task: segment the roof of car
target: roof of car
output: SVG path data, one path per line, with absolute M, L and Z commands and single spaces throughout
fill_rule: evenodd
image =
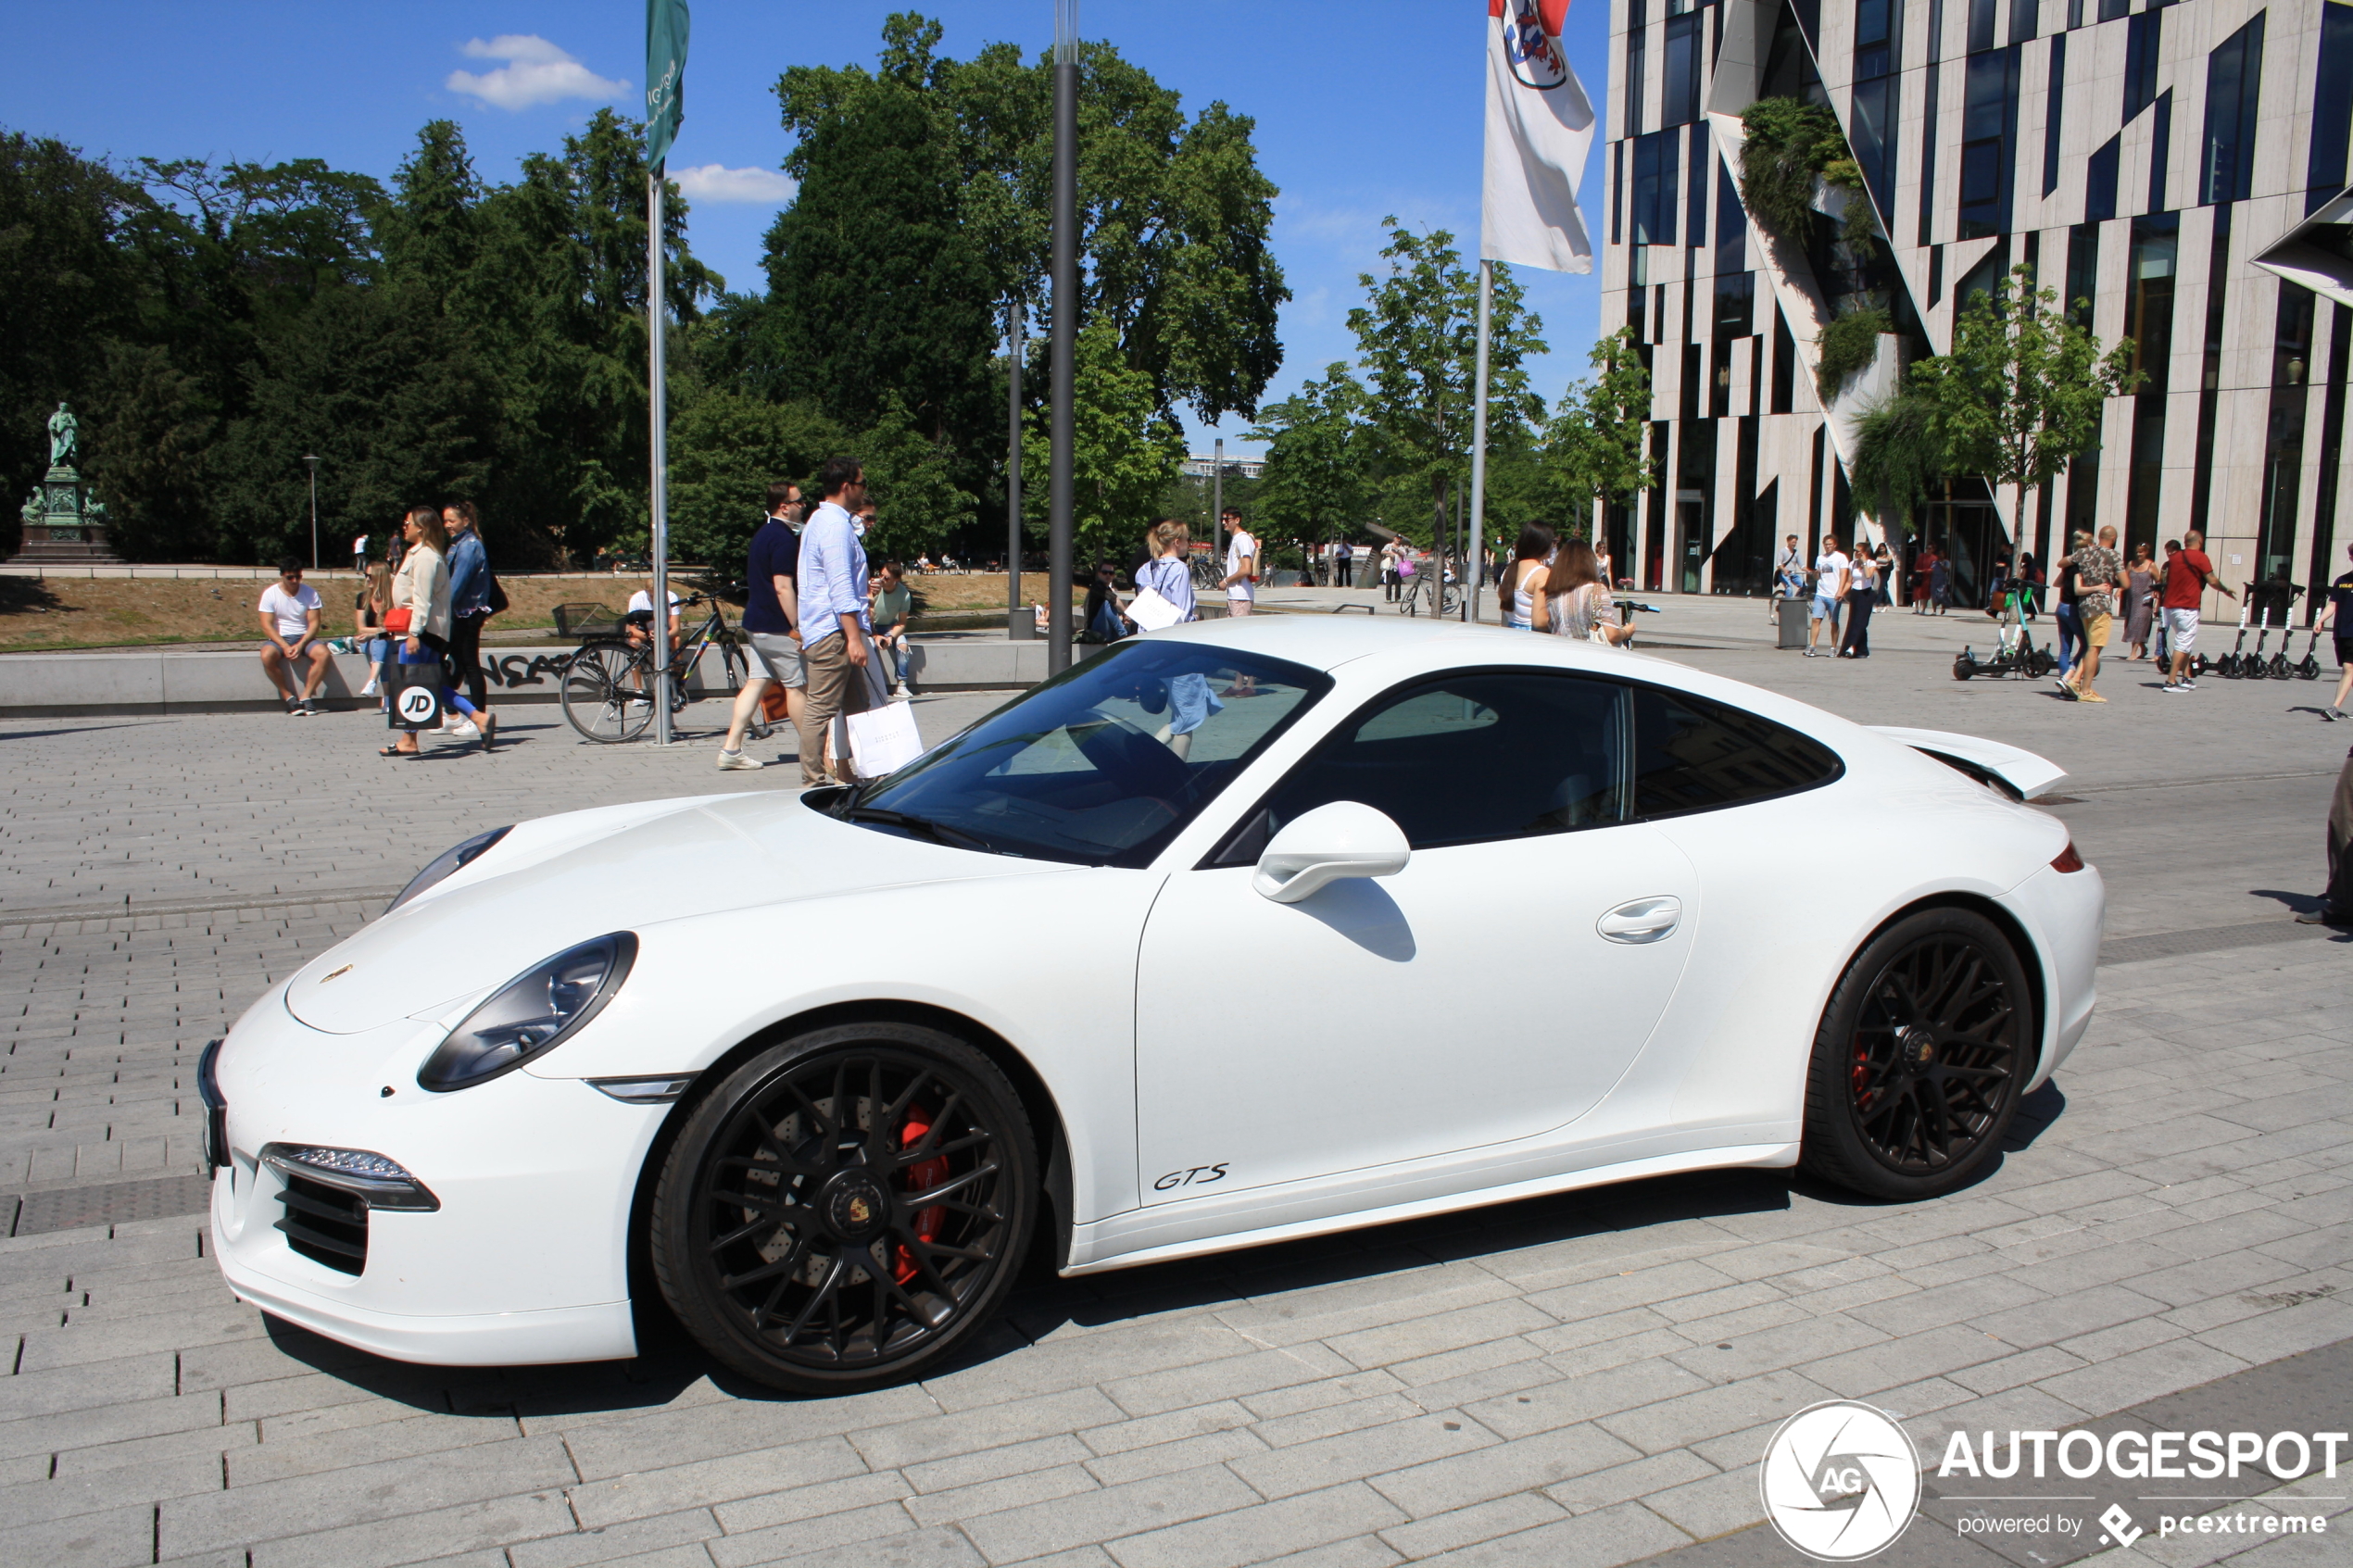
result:
M 1629 657 L 1570 638 L 1543 636 L 1491 626 L 1376 615 L 1294 613 L 1256 615 L 1189 623 L 1147 635 L 1204 642 L 1250 651 L 1326 671 L 1364 658 L 1420 654 L 1434 667 L 1505 661 L 1573 667 Z

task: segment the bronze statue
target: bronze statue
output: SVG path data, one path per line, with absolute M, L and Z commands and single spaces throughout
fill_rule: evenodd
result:
M 51 467 L 56 468 L 71 468 L 78 454 L 78 421 L 62 400 L 46 423 L 51 445 Z

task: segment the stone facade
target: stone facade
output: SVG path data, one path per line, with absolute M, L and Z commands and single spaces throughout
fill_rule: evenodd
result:
M 2353 6 L 2335 0 L 1613 0 L 1604 182 L 1603 330 L 1633 324 L 1653 366 L 1656 488 L 1604 517 L 1621 574 L 1655 592 L 1763 593 L 1780 540 L 1884 532 L 1858 512 L 1845 475 L 1856 417 L 1894 386 L 1904 361 L 1948 348 L 1958 304 L 2022 262 L 2066 298 L 2090 300 L 2089 325 L 2105 343 L 2133 337 L 2145 383 L 2109 402 L 2101 445 L 2014 517 L 2011 494 L 1955 481 L 1897 548 L 1931 541 L 1954 558 L 1964 594 L 1980 594 L 1994 550 L 2023 546 L 2046 562 L 2073 528 L 2114 523 L 2129 546 L 2201 527 L 2226 582 L 2284 574 L 2301 584 L 2335 575 L 2352 500 L 2341 455 L 2353 321 L 2353 198 L 2344 199 L 2353 108 Z M 1770 238 L 1744 209 L 1736 179 L 1744 109 L 1765 95 L 1810 99 L 1832 108 L 1863 170 L 1877 236 L 1859 249 L 1836 241 L 1827 220 L 1806 245 Z M 1874 363 L 1818 396 L 1816 341 L 1825 321 L 1862 303 L 1886 307 L 1895 325 Z M 1824 187 L 1817 205 L 1834 213 L 1844 192 Z

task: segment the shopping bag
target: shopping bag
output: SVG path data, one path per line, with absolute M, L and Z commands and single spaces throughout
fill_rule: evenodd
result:
M 911 704 L 904 702 L 886 702 L 866 710 L 846 716 L 853 772 L 861 779 L 879 778 L 917 760 L 924 750 Z
M 1184 619 L 1184 611 L 1173 602 L 1150 586 L 1139 590 L 1125 608 L 1126 617 L 1144 631 L 1156 631 L 1179 622 Z
M 786 689 L 781 682 L 772 681 L 764 685 L 761 698 L 762 721 L 771 724 L 782 723 L 787 719 L 789 710 Z
M 411 664 L 396 663 L 387 667 L 391 683 L 388 714 L 388 727 L 416 731 L 435 727 L 442 721 L 442 667 L 438 661 Z

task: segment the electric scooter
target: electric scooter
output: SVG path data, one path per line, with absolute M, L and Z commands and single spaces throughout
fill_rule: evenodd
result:
M 2016 675 L 2032 680 L 2045 679 L 2057 667 L 2054 654 L 2036 646 L 2020 613 L 2022 597 L 2022 584 L 2004 584 L 2005 608 L 2012 619 L 2001 630 L 1999 646 L 1992 659 L 1980 660 L 1968 646 L 1954 659 L 1953 679 L 1966 682 L 1980 675 L 1994 677 Z
M 2211 668 L 2214 673 L 2221 678 L 2234 680 L 2241 678 L 2242 652 L 2246 632 L 2248 628 L 2248 607 L 2243 604 L 2241 618 L 2233 648 L 2216 661 Z
M 2271 678 L 2264 652 L 2270 628 L 2268 624 L 2258 622 L 2259 634 L 2257 647 L 2241 665 L 2240 679 L 2259 680 Z
M 2292 679 L 2292 671 L 2288 658 L 2289 646 L 2292 642 L 2292 629 L 2283 628 L 2283 642 L 2265 666 L 2266 678 L 2282 681 Z
M 2318 680 L 2322 671 L 2316 653 L 2317 644 L 2320 632 L 2316 627 L 2311 633 L 2306 655 L 2294 668 L 2296 675 L 2307 681 Z

